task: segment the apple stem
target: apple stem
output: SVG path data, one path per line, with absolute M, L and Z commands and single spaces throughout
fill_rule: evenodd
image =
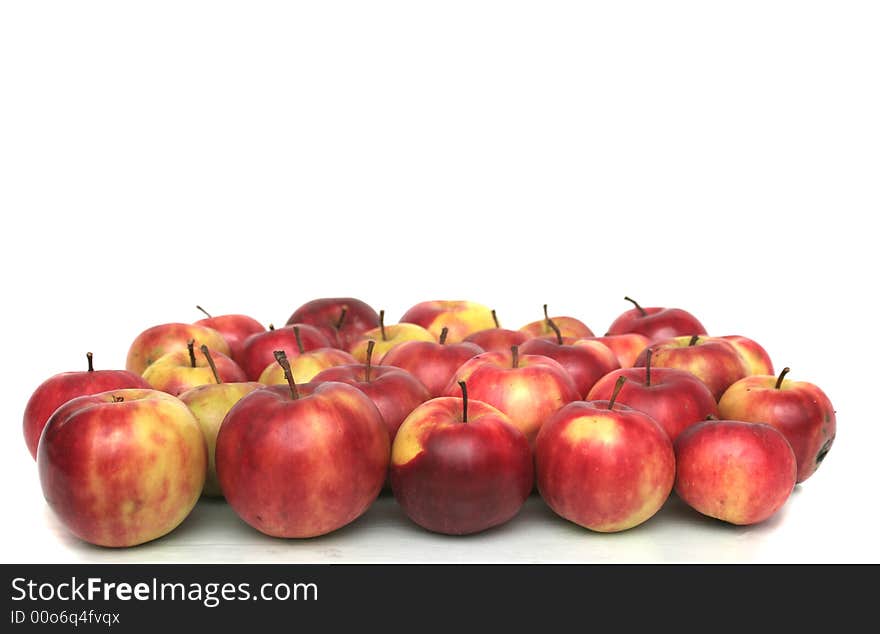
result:
M 195 343 L 194 339 L 190 339 L 187 343 L 187 349 L 188 349 L 191 366 L 192 368 L 196 368 L 196 360 L 194 350 L 194 343 Z
M 650 347 L 646 349 L 645 381 L 645 386 L 650 386 L 651 376 L 650 377 L 652 354 L 653 356 L 653 351 Z
M 380 310 L 379 317 L 379 325 L 382 338 L 383 341 L 387 341 L 387 337 L 384 324 L 384 317 L 385 313 L 384 309 Z
M 448 334 L 449 328 L 444 326 L 441 331 L 439 339 L 439 343 L 442 345 L 445 345 Z
M 214 377 L 217 384 L 222 384 L 223 382 L 219 374 L 214 361 L 207 346 L 203 344 L 200 346 L 200 350 L 205 357 L 212 372 Z
M 94 371 L 93 362 L 93 353 L 91 352 L 86 352 L 88 368 L 87 366 L 87 368 L 88 372 L 92 372 Z
M 202 307 L 200 305 L 196 305 L 196 309 L 206 315 L 206 317 L 210 319 L 213 318 L 211 314 Z
M 376 341 L 370 338 L 367 345 L 366 355 L 365 370 L 365 382 L 369 383 L 371 379 L 372 361 L 372 357 Z
M 124 401 L 124 397 L 115 395 L 113 395 L 113 402 L 115 403 L 119 403 Z
M 704 420 L 709 421 L 714 421 L 719 419 L 714 415 L 710 413 L 710 414 L 707 415 Z
M 608 405 L 609 410 L 613 409 L 614 404 L 618 396 L 618 395 L 627 379 L 625 376 L 620 376 L 617 380 Z
M 636 309 L 638 309 L 642 317 L 648 316 L 645 310 L 633 299 L 625 295 L 624 300 L 630 302 L 634 305 Z
M 785 366 L 778 376 L 775 386 L 775 389 L 781 389 L 782 384 L 785 376 L 790 372 L 790 368 Z
M 496 313 L 495 309 L 492 309 L 491 312 L 492 318 L 496 328 L 500 328 L 500 324 L 498 319 Z
M 335 330 L 340 330 L 344 322 L 347 315 L 348 309 L 348 305 L 342 305 L 340 315 L 334 327 Z
M 512 361 L 512 368 L 517 369 L 519 366 L 519 353 L 517 344 L 512 346 L 511 345 Z
M 688 344 L 689 348 L 695 345 L 698 341 L 700 337 L 699 335 L 693 335 L 690 340 Z
M 305 352 L 303 344 L 301 338 L 299 326 L 294 326 L 293 329 L 298 350 L 300 354 Z
M 458 384 L 461 390 L 462 396 L 462 422 L 467 424 L 468 420 L 467 412 L 468 399 L 466 383 L 465 381 L 458 381 Z
M 268 330 L 270 331 L 274 331 L 275 329 L 275 327 L 273 323 L 270 323 L 268 326 Z
M 283 369 L 285 378 L 287 380 L 289 387 L 291 396 L 294 400 L 298 400 L 300 397 L 290 366 L 286 353 L 282 350 L 278 350 L 273 353 L 276 360 Z
M 546 320 L 547 325 L 553 330 L 555 334 L 559 345 L 563 345 L 563 337 L 561 331 L 558 326 L 549 316 Z

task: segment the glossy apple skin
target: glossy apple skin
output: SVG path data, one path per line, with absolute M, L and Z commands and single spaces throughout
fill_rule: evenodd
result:
M 180 394 L 179 398 L 190 410 L 198 423 L 206 441 L 208 452 L 208 467 L 203 491 L 204 495 L 216 497 L 222 495 L 216 473 L 215 453 L 217 436 L 222 422 L 229 411 L 240 399 L 257 389 L 264 387 L 263 383 L 251 382 L 208 384 L 195 387 Z
M 512 330 L 501 328 L 489 328 L 469 335 L 463 341 L 475 344 L 482 348 L 486 352 L 510 350 L 511 347 L 515 345 L 519 346 L 532 337 L 518 330 Z
M 707 331 L 695 316 L 683 309 L 659 307 L 644 307 L 645 316 L 639 309 L 635 308 L 626 311 L 616 318 L 607 331 L 606 336 L 635 333 L 648 337 L 652 343 L 681 336 L 706 335 Z
M 185 349 L 189 340 L 194 340 L 196 350 L 202 345 L 206 345 L 210 349 L 226 355 L 230 355 L 230 348 L 224 337 L 217 330 L 196 324 L 168 323 L 152 327 L 139 334 L 132 343 L 127 354 L 126 369 L 142 376 L 146 368 L 164 354 L 181 349 Z
M 813 383 L 784 379 L 779 389 L 775 389 L 777 377 L 770 375 L 757 375 L 744 378 L 731 385 L 719 402 L 719 411 L 722 418 L 755 423 L 767 423 L 779 430 L 792 446 L 798 465 L 797 482 L 803 482 L 816 471 L 830 449 L 836 434 L 836 417 L 834 409 L 827 395 Z
M 678 437 L 674 445 L 677 468 L 675 492 L 690 506 L 702 514 L 738 525 L 748 525 L 764 521 L 775 513 L 789 498 L 796 482 L 797 462 L 791 446 L 781 433 L 769 425 L 726 420 L 704 421 L 688 429 Z
M 689 345 L 691 337 L 683 336 L 653 344 L 649 347 L 653 351 L 651 363 L 654 368 L 676 368 L 691 372 L 706 384 L 716 401 L 720 398 L 728 387 L 749 373 L 745 362 L 733 346 L 728 342 L 718 338 L 700 337 L 693 346 Z M 647 349 L 639 355 L 634 367 L 644 367 L 646 362 Z
M 251 335 L 267 331 L 265 327 L 259 322 L 249 316 L 241 314 L 230 314 L 214 316 L 196 321 L 195 324 L 211 328 L 220 333 L 229 345 L 230 352 L 228 356 L 240 364 L 244 341 Z
M 32 456 L 36 459 L 38 445 L 41 433 L 49 418 L 56 409 L 73 398 L 81 396 L 97 394 L 108 390 L 134 388 L 149 389 L 149 385 L 141 376 L 125 370 L 97 370 L 93 371 L 76 371 L 57 374 L 44 381 L 34 392 L 27 403 L 23 418 L 23 431 L 26 444 Z
M 569 337 L 575 339 L 579 339 L 593 336 L 594 334 L 588 326 L 576 318 L 564 316 L 552 317 L 552 319 L 559 329 L 563 337 Z M 519 330 L 531 338 L 546 337 L 556 337 L 555 332 L 548 324 L 545 318 L 525 325 Z
M 617 358 L 610 349 L 600 343 L 587 340 L 579 340 L 564 337 L 561 345 L 555 336 L 551 338 L 535 338 L 528 341 L 520 347 L 521 354 L 540 355 L 553 359 L 562 365 L 574 381 L 579 397 L 583 398 L 600 378 L 612 371 L 620 368 Z
M 719 338 L 728 342 L 734 347 L 746 363 L 749 375 L 771 375 L 775 374 L 772 362 L 769 355 L 763 347 L 753 340 L 743 336 L 737 335 L 719 336 Z
M 650 385 L 646 385 L 646 373 L 644 368 L 629 368 L 614 371 L 603 377 L 593 386 L 585 400 L 609 400 L 621 375 L 627 378 L 615 401 L 650 415 L 665 430 L 671 441 L 687 428 L 705 420 L 709 416 L 719 417 L 718 405 L 705 383 L 689 372 L 672 368 L 652 368 L 650 374 Z
M 299 355 L 299 351 L 293 326 L 284 327 L 252 335 L 245 340 L 242 351 L 240 365 L 249 381 L 257 381 L 266 367 L 275 362 L 274 352 L 282 349 L 290 360 Z M 305 352 L 321 348 L 330 347 L 330 340 L 315 327 L 303 324 L 295 324 L 299 329 L 301 339 Z
M 428 401 L 414 410 L 401 426 L 392 448 L 391 485 L 395 497 L 408 517 L 426 530 L 453 535 L 473 534 L 507 522 L 517 514 L 530 493 L 534 482 L 532 454 L 525 436 L 513 425 L 508 417 L 490 405 L 470 399 L 468 403 L 468 422 L 462 422 L 462 398 L 442 397 Z
M 378 409 L 389 437 L 389 441 L 393 441 L 400 426 L 405 419 L 415 408 L 431 398 L 427 388 L 410 373 L 400 368 L 382 365 L 371 366 L 369 382 L 366 376 L 366 366 L 362 364 L 340 365 L 326 370 L 313 377 L 312 382 L 318 384 L 326 382 L 341 382 L 352 386 L 364 393 Z
M 221 426 L 217 441 L 216 460 L 218 479 L 227 502 L 246 523 L 267 535 L 290 538 L 307 538 L 329 533 L 353 521 L 366 511 L 381 491 L 390 462 L 390 442 L 380 414 L 368 397 L 354 387 L 338 383 L 325 383 L 316 386 L 311 393 L 294 400 L 286 386 L 273 386 L 255 391 L 241 399 L 228 413 Z
M 320 348 L 315 350 L 309 351 L 289 359 L 292 374 L 296 383 L 304 383 L 309 382 L 322 371 L 332 367 L 357 363 L 353 356 L 346 352 L 335 348 Z M 282 385 L 287 383 L 283 368 L 274 360 L 270 365 L 266 367 L 259 377 L 259 382 L 268 385 Z
M 398 367 L 407 371 L 417 378 L 427 389 L 432 398 L 441 395 L 457 369 L 467 360 L 485 351 L 474 343 L 445 343 L 421 341 L 409 341 L 392 348 L 382 359 L 382 365 Z
M 379 315 L 374 309 L 364 302 L 358 299 L 347 297 L 341 298 L 324 298 L 312 300 L 304 304 L 295 310 L 287 321 L 288 326 L 295 323 L 309 324 L 317 328 L 331 341 L 331 345 L 344 350 L 348 350 L 355 340 L 366 331 L 379 326 Z M 342 325 L 337 331 L 336 326 L 344 308 L 346 312 Z
M 358 362 L 365 363 L 369 341 L 375 341 L 372 360 L 376 362 L 382 362 L 386 354 L 395 347 L 407 341 L 414 341 L 437 342 L 437 338 L 430 332 L 418 325 L 409 323 L 403 323 L 385 326 L 385 338 L 382 337 L 382 333 L 380 328 L 367 331 L 353 343 L 349 351 Z
M 611 532 L 626 530 L 644 522 L 660 509 L 672 490 L 675 474 L 675 461 L 671 441 L 658 423 L 645 413 L 615 403 L 613 410 L 609 410 L 607 401 L 579 402 L 567 404 L 549 419 L 538 434 L 535 453 L 538 491 L 551 509 L 564 518 L 594 531 Z
M 439 300 L 421 302 L 407 310 L 401 318 L 399 323 L 411 323 L 419 325 L 429 331 L 438 340 L 444 327 L 448 328 L 447 343 L 457 343 L 463 341 L 469 335 L 495 326 L 495 322 L 492 316 L 491 309 L 478 303 L 461 300 Z
M 196 504 L 204 485 L 208 457 L 204 438 L 197 422 L 185 405 L 170 395 L 153 390 L 121 389 L 76 398 L 61 406 L 52 416 L 44 429 L 37 453 L 37 464 L 44 497 L 60 521 L 79 538 L 96 545 L 115 547 L 134 546 L 163 536 L 180 524 Z
M 649 338 L 637 333 L 628 333 L 619 335 L 609 335 L 598 337 L 587 337 L 583 340 L 588 340 L 597 341 L 608 347 L 616 356 L 621 368 L 628 368 L 633 366 L 640 353 L 651 344 L 651 340 Z
M 469 397 L 492 405 L 507 415 L 518 429 L 524 433 L 531 446 L 544 421 L 565 404 L 580 398 L 573 380 L 561 364 L 545 356 L 520 354 L 518 368 L 512 368 L 512 351 L 485 352 L 465 362 L 457 371 L 444 391 L 446 396 L 461 395 L 459 381 L 466 381 Z
M 189 351 L 185 349 L 167 353 L 155 361 L 144 371 L 143 378 L 152 388 L 177 396 L 186 391 L 199 385 L 216 384 L 216 380 L 205 356 L 199 352 L 195 353 L 196 366 L 192 367 Z M 232 359 L 216 351 L 210 352 L 222 382 L 245 382 L 247 378 L 244 372 Z

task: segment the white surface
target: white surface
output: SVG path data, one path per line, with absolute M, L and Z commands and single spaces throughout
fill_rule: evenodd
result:
M 880 436 L 876 422 L 877 233 L 864 220 L 880 210 L 880 99 L 876 3 L 742 2 L 724 7 L 703 3 L 591 3 L 450 2 L 428 9 L 404 2 L 312 4 L 155 2 L 138 9 L 109 2 L 3 3 L 0 16 L 0 206 L 5 218 L 0 244 L 3 277 L 2 454 L 5 511 L 0 556 L 7 561 L 879 561 L 876 462 Z M 87 349 L 101 368 L 122 366 L 129 343 L 140 330 L 160 322 L 197 319 L 196 302 L 215 313 L 244 312 L 278 324 L 308 298 L 355 295 L 395 316 L 422 299 L 467 298 L 494 306 L 508 327 L 536 319 L 545 301 L 553 313 L 579 316 L 600 333 L 634 296 L 645 305 L 677 305 L 693 311 L 714 334 L 745 334 L 764 344 L 777 364 L 825 388 L 838 412 L 838 439 L 822 467 L 769 524 L 733 529 L 673 506 L 641 527 L 617 536 L 594 535 L 554 518 L 536 498 L 509 526 L 467 540 L 432 536 L 411 526 L 387 497 L 352 527 L 321 539 L 292 543 L 260 537 L 221 505 L 201 503 L 180 530 L 153 544 L 121 552 L 92 548 L 71 539 L 50 515 L 20 433 L 21 413 L 33 389 L 52 373 L 83 367 Z

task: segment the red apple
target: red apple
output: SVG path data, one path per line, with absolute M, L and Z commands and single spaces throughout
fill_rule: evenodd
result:
M 675 474 L 675 463 L 672 445 L 667 435 L 655 420 L 643 412 L 615 403 L 613 395 L 611 401 L 574 402 L 563 407 L 545 423 L 538 435 L 535 448 L 537 483 L 540 494 L 553 511 L 568 520 L 595 531 L 612 532 L 626 530 L 644 522 L 660 509 L 672 490 Z M 620 377 L 618 386 L 627 379 Z
M 520 353 L 530 355 L 540 355 L 553 359 L 562 365 L 574 381 L 579 397 L 584 397 L 598 380 L 605 375 L 620 367 L 616 357 L 610 349 L 598 342 L 568 337 L 563 337 L 554 320 L 550 319 L 549 322 L 552 328 L 556 329 L 555 339 L 533 338 L 520 346 Z
M 391 482 L 393 494 L 408 517 L 426 530 L 453 535 L 476 533 L 507 522 L 518 513 L 533 488 L 533 463 L 528 441 L 503 413 L 488 404 L 467 399 L 466 384 L 462 383 L 463 398 L 445 397 L 435 398 L 417 407 L 402 425 L 392 447 Z
M 347 298 L 325 298 L 317 299 L 307 302 L 295 310 L 287 322 L 288 326 L 295 323 L 312 325 L 320 330 L 330 341 L 333 346 L 347 351 L 357 338 L 366 331 L 377 327 L 379 323 L 378 315 L 375 310 L 363 301 L 349 297 Z
M 693 336 L 679 337 L 655 343 L 639 355 L 634 367 L 644 367 L 649 349 L 652 354 L 652 364 L 658 368 L 675 368 L 689 371 L 705 383 L 716 400 L 720 399 L 725 390 L 732 384 L 749 373 L 745 362 L 733 346 L 728 342 L 718 338 Z
M 319 348 L 311 351 L 304 351 L 289 360 L 294 379 L 298 383 L 305 383 L 310 381 L 323 370 L 341 365 L 357 364 L 356 358 L 344 351 L 334 348 Z M 286 379 L 284 375 L 284 370 L 277 361 L 273 361 L 270 365 L 266 367 L 259 377 L 259 382 L 268 385 L 286 384 Z
M 230 351 L 229 355 L 236 363 L 240 363 L 244 340 L 251 335 L 266 331 L 265 327 L 259 322 L 249 316 L 241 314 L 229 314 L 213 316 L 206 311 L 200 306 L 195 307 L 208 317 L 196 321 L 195 324 L 212 328 L 221 334 L 228 344 Z
M 491 404 L 507 415 L 516 427 L 525 434 L 531 446 L 543 422 L 563 405 L 579 398 L 574 381 L 562 365 L 550 358 L 538 355 L 520 355 L 518 346 L 513 346 L 510 351 L 486 352 L 466 361 L 457 371 L 444 392 L 448 396 L 454 396 L 460 391 L 459 382 L 466 381 L 471 398 Z
M 407 341 L 415 341 L 436 342 L 437 338 L 423 327 L 409 323 L 403 323 L 387 326 L 383 323 L 385 311 L 381 309 L 379 317 L 379 327 L 365 332 L 352 343 L 349 352 L 361 363 L 366 362 L 367 350 L 370 341 L 374 342 L 374 357 L 379 360 L 383 359 L 386 353 L 395 347 Z
M 773 375 L 774 371 L 771 359 L 766 351 L 760 344 L 746 337 L 737 335 L 720 336 L 719 338 L 729 342 L 737 351 L 746 363 L 749 375 Z
M 598 337 L 587 337 L 583 340 L 588 340 L 597 341 L 608 347 L 616 356 L 621 368 L 627 368 L 632 367 L 641 352 L 650 345 L 651 340 L 643 335 L 635 333 L 627 333 L 619 335 L 609 335 Z
M 143 378 L 152 388 L 176 396 L 196 386 L 214 383 L 229 382 L 243 382 L 247 380 L 245 373 L 238 365 L 227 356 L 212 350 L 209 358 L 205 356 L 197 356 L 194 351 L 194 342 L 189 341 L 186 349 L 169 352 L 158 359 L 144 371 Z
M 213 350 L 228 356 L 230 352 L 230 348 L 224 337 L 217 331 L 212 328 L 195 324 L 173 323 L 168 323 L 152 327 L 139 334 L 132 343 L 129 349 L 126 362 L 126 369 L 141 376 L 148 366 L 164 354 L 185 348 L 188 341 L 193 340 L 197 346 L 206 345 Z
M 400 368 L 382 365 L 372 365 L 372 346 L 368 346 L 365 364 L 342 365 L 326 369 L 313 377 L 312 382 L 316 383 L 331 382 L 340 382 L 348 384 L 360 390 L 372 401 L 379 411 L 388 432 L 389 440 L 393 441 L 398 429 L 406 417 L 420 404 L 430 399 L 430 395 L 426 387 L 410 373 Z
M 671 368 L 651 368 L 651 354 L 647 355 L 645 368 L 632 368 L 616 370 L 601 378 L 592 388 L 586 398 L 590 401 L 610 399 L 621 375 L 627 379 L 616 398 L 616 402 L 644 412 L 660 424 L 672 441 L 685 429 L 712 416 L 717 418 L 719 413 L 715 399 L 705 383 L 688 371 Z
M 559 330 L 563 337 L 570 337 L 576 339 L 590 337 L 594 334 L 588 326 L 581 321 L 573 317 L 563 316 L 549 317 L 547 304 L 543 304 L 544 319 L 532 322 L 520 328 L 520 331 L 526 333 L 530 338 L 547 337 L 555 337 L 556 333 L 554 329 L 550 324 L 551 320 Z
M 262 532 L 275 537 L 304 538 L 329 533 L 355 520 L 366 511 L 381 491 L 389 467 L 390 449 L 388 435 L 379 412 L 368 397 L 352 386 L 334 382 L 320 384 L 308 395 L 301 394 L 288 371 L 289 386 L 272 386 L 252 392 L 234 405 L 222 423 L 217 439 L 216 462 L 219 483 L 228 503 L 245 522 Z
M 529 335 L 518 330 L 513 330 L 502 328 L 498 320 L 495 309 L 491 313 L 495 327 L 482 330 L 471 334 L 464 338 L 464 342 L 473 343 L 481 347 L 485 352 L 503 351 L 510 350 L 511 346 L 520 345 L 529 339 Z
M 792 446 L 797 462 L 797 482 L 803 482 L 815 472 L 830 450 L 836 434 L 836 415 L 830 400 L 820 388 L 811 383 L 784 379 L 790 368 L 785 367 L 777 378 L 771 375 L 759 375 L 746 377 L 730 386 L 719 402 L 719 411 L 722 418 L 755 423 L 761 422 L 769 424 L 779 430 Z
M 293 324 L 275 330 L 271 325 L 269 331 L 252 335 L 245 340 L 241 356 L 241 366 L 247 376 L 248 380 L 258 380 L 264 369 L 275 360 L 274 351 L 283 350 L 289 358 L 297 356 L 301 350 L 308 351 L 326 347 L 330 347 L 330 340 L 315 327 L 303 324 Z
M 59 407 L 75 397 L 95 394 L 113 389 L 136 388 L 149 388 L 149 384 L 141 377 L 135 373 L 123 370 L 94 370 L 92 353 L 87 352 L 88 371 L 76 371 L 57 374 L 44 381 L 34 392 L 27 403 L 23 418 L 23 431 L 26 444 L 32 456 L 36 459 L 38 443 L 43 429 L 52 413 Z
M 440 396 L 456 371 L 465 361 L 485 351 L 475 344 L 463 342 L 459 343 L 446 343 L 448 331 L 445 327 L 441 332 L 439 342 L 415 341 L 407 341 L 391 349 L 382 359 L 382 365 L 399 367 L 411 373 L 427 388 L 431 397 Z
M 63 524 L 82 540 L 102 546 L 121 547 L 137 545 L 163 536 L 180 524 L 196 504 L 204 485 L 208 458 L 205 440 L 196 420 L 184 404 L 168 394 L 148 389 L 120 389 L 72 399 L 55 411 L 45 427 L 37 452 L 37 461 L 43 494 L 50 507 Z
M 458 300 L 446 301 L 427 301 L 419 303 L 407 310 L 401 318 L 399 323 L 410 323 L 418 325 L 429 331 L 437 341 L 443 328 L 448 328 L 448 340 L 451 344 L 460 342 L 469 335 L 478 331 L 493 327 L 494 323 L 490 309 L 474 302 Z
M 633 299 L 626 297 L 624 299 L 632 303 L 634 308 L 624 312 L 611 324 L 606 335 L 616 335 L 630 333 L 642 334 L 655 342 L 681 336 L 704 335 L 708 333 L 696 317 L 684 310 L 676 308 L 653 307 L 643 308 Z
M 788 499 L 796 483 L 797 465 L 794 453 L 789 443 L 782 434 L 770 425 L 726 420 L 704 421 L 684 431 L 675 442 L 677 473 L 675 487 L 677 494 L 691 507 L 705 515 L 738 525 L 754 524 L 765 520 L 774 514 Z

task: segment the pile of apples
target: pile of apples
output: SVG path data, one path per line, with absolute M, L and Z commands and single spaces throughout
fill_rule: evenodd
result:
M 37 463 L 45 499 L 66 527 L 83 540 L 105 546 L 132 546 L 166 535 L 185 519 L 201 495 L 224 497 L 240 518 L 266 535 L 293 538 L 314 537 L 337 529 L 360 517 L 388 486 L 407 517 L 430 531 L 460 535 L 486 530 L 514 518 L 534 488 L 556 514 L 591 530 L 605 532 L 626 530 L 651 518 L 674 492 L 698 512 L 736 525 L 765 521 L 787 501 L 795 485 L 811 477 L 830 449 L 836 430 L 835 412 L 827 396 L 814 384 L 787 379 L 788 367 L 776 376 L 765 349 L 742 336 L 710 337 L 695 316 L 678 308 L 641 307 L 636 301 L 598 337 L 578 318 L 548 315 L 515 331 L 501 328 L 493 310 L 468 301 L 432 301 L 416 304 L 393 326 L 365 302 L 352 298 L 327 298 L 307 302 L 293 313 L 284 327 L 267 329 L 247 315 L 209 316 L 194 323 L 167 323 L 144 330 L 130 345 L 125 370 L 94 370 L 90 352 L 86 371 L 57 374 L 36 388 L 24 414 L 24 438 Z

